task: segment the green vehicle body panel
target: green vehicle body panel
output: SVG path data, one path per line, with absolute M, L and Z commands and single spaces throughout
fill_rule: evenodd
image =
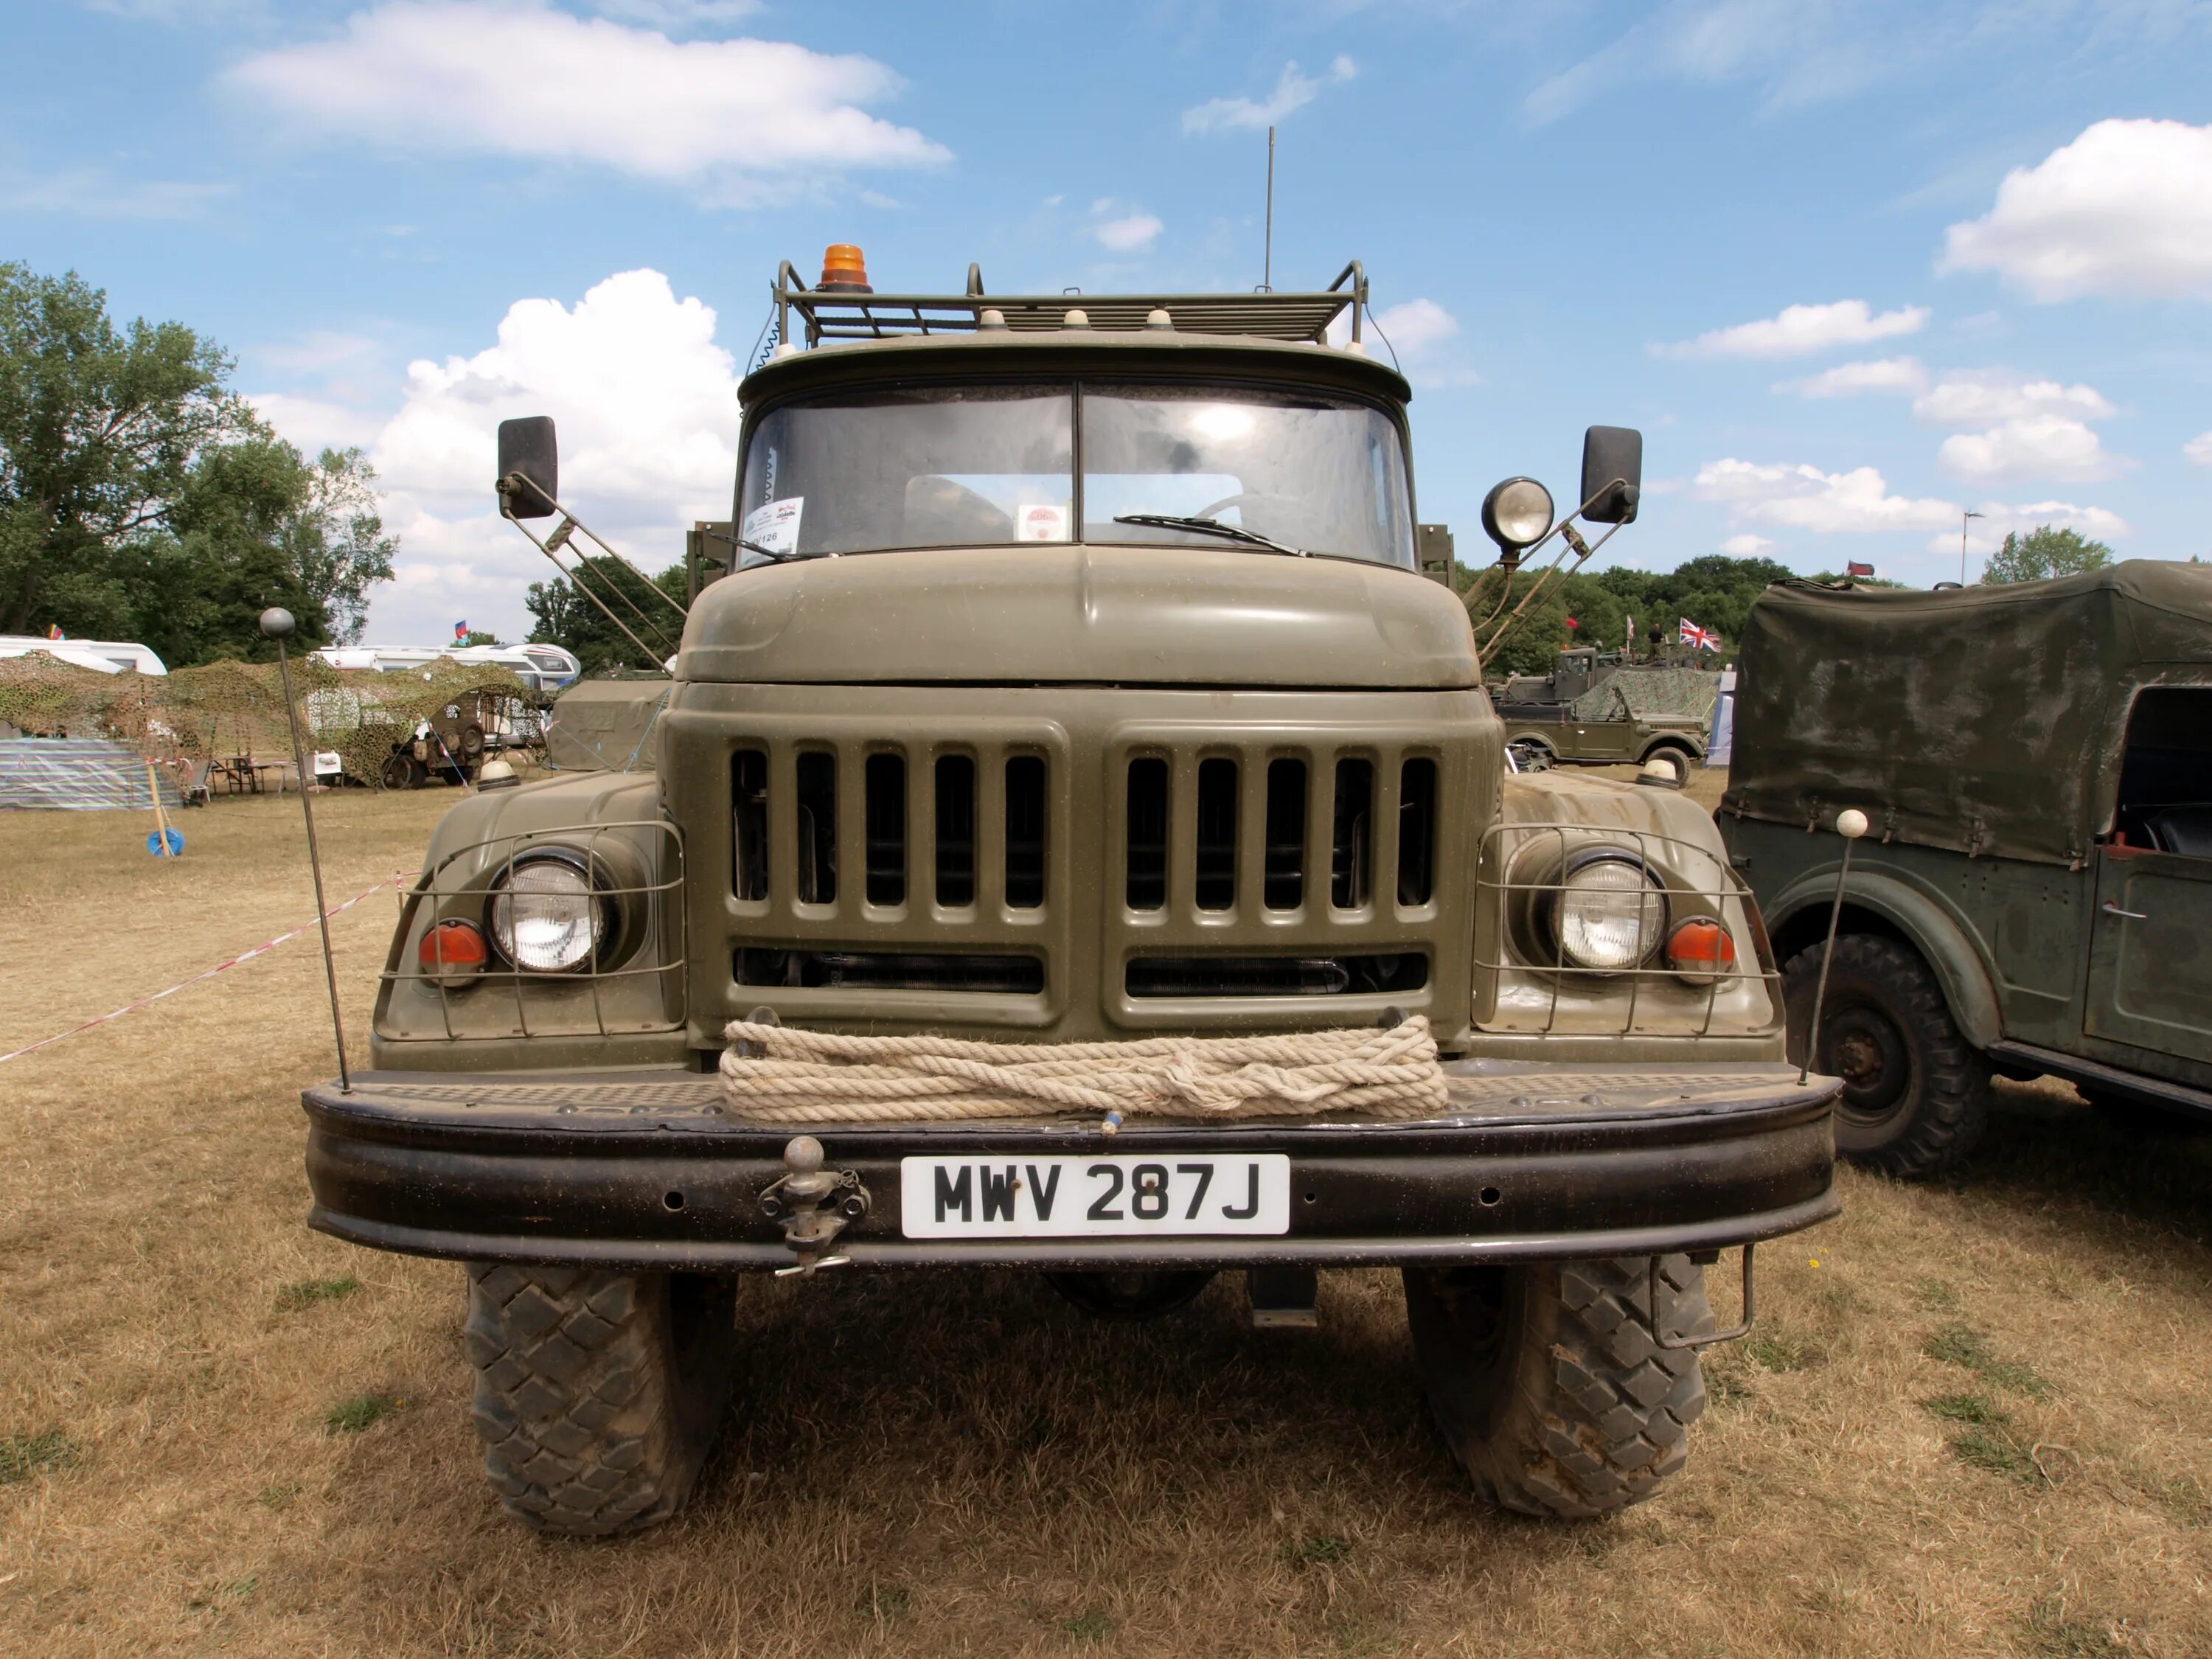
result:
M 1842 926 L 1900 936 L 1935 969 L 1961 1033 L 1985 1051 L 2025 1046 L 2055 1071 L 2069 1058 L 2212 1096 L 2212 860 L 2129 844 L 2124 781 L 2134 720 L 2145 693 L 2200 696 L 2212 714 L 2212 570 L 2138 562 L 2056 581 L 1935 593 L 1838 592 L 1801 583 L 1778 585 L 1755 605 L 1747 626 L 1730 788 L 1717 816 L 1737 869 L 1755 892 L 1782 959 L 1823 937 L 1833 900 L 1840 846 L 1832 820 L 1844 806 L 1865 811 L 1872 828 L 1853 853 Z

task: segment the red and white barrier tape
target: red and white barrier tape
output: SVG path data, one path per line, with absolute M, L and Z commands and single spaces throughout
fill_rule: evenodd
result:
M 0 1054 L 0 1063 L 4 1063 L 138 1010 L 269 951 L 282 945 L 314 929 L 318 923 L 311 921 L 252 948 L 173 985 L 109 1012 L 9 1053 Z M 409 872 L 400 872 L 331 909 L 325 917 L 335 917 L 394 884 L 410 879 Z

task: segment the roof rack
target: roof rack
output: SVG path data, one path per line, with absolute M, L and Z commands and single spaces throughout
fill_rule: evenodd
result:
M 1177 331 L 1252 337 L 1297 342 L 1323 342 L 1328 328 L 1348 307 L 1351 313 L 1351 340 L 1360 342 L 1368 285 L 1359 260 L 1351 261 L 1324 291 L 1300 293 L 1268 291 L 1140 295 L 1089 295 L 1073 289 L 1057 295 L 994 295 L 986 294 L 979 265 L 971 263 L 964 295 L 866 293 L 809 289 L 787 259 L 780 264 L 775 291 L 779 343 L 791 343 L 791 311 L 803 318 L 807 347 L 834 341 L 972 333 L 981 328 L 984 310 L 996 311 L 1010 331 L 1059 331 L 1069 309 L 1082 309 L 1094 331 L 1141 331 L 1153 310 L 1166 310 Z

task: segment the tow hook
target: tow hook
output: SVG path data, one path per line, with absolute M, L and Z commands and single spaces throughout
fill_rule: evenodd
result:
M 763 1212 L 782 1223 L 786 1243 L 799 1258 L 794 1265 L 775 1270 L 776 1276 L 810 1275 L 818 1268 L 848 1263 L 849 1256 L 825 1253 L 846 1224 L 867 1214 L 872 1199 L 854 1170 L 824 1170 L 825 1151 L 817 1138 L 803 1134 L 788 1140 L 781 1154 L 787 1172 L 761 1192 L 757 1200 Z

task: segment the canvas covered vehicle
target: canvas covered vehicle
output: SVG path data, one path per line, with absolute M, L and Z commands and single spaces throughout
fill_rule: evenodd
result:
M 1794 1041 L 1802 1043 L 1840 861 L 1835 814 L 1856 806 L 1871 821 L 1850 868 L 1816 1064 L 1844 1079 L 1837 1130 L 1844 1151 L 1899 1175 L 1929 1175 L 1955 1164 L 1982 1132 L 1990 1073 L 2067 1078 L 2093 1100 L 2124 1109 L 2212 1112 L 2212 571 L 2187 564 L 2133 561 L 2063 580 L 1924 592 L 1834 589 L 1800 581 L 1771 587 L 1749 614 L 1735 694 L 1734 770 L 1719 817 L 1735 866 L 1758 895 L 1789 983 Z
M 1495 689 L 1494 702 L 1506 728 L 1507 750 L 1521 771 L 1537 771 L 1559 764 L 1607 765 L 1666 760 L 1682 777 L 1705 757 L 1708 725 L 1717 693 L 1717 677 L 1711 671 L 1678 665 L 1623 665 L 1617 655 L 1584 646 L 1563 651 L 1552 675 L 1514 675 Z
M 490 1478 L 511 1511 L 538 1526 L 592 1534 L 647 1524 L 681 1504 L 729 1400 L 733 1299 L 743 1275 L 994 1267 L 1039 1271 L 1080 1307 L 1115 1318 L 1167 1313 L 1223 1271 L 1240 1272 L 1257 1322 L 1312 1323 L 1318 1269 L 1399 1267 L 1433 1416 L 1481 1494 L 1534 1514 L 1589 1516 L 1651 1495 L 1682 1465 L 1715 1327 L 1704 1274 L 1722 1251 L 1806 1227 L 1834 1212 L 1827 1081 L 1785 1065 L 1778 977 L 1710 818 L 1678 792 L 1558 775 L 1513 778 L 1447 560 L 1420 560 L 1402 376 L 1365 354 L 1364 272 L 1318 293 L 1081 297 L 883 294 L 833 266 L 821 289 L 779 275 L 781 347 L 744 383 L 736 569 L 697 593 L 643 768 L 586 771 L 465 800 L 445 817 L 394 937 L 375 1015 L 372 1070 L 307 1092 L 314 1224 L 344 1239 L 468 1263 L 468 1346 Z M 587 533 L 561 501 L 550 421 L 501 428 L 501 501 L 541 546 Z M 1633 518 L 1641 451 L 1601 427 L 1585 445 L 1585 521 Z M 1550 534 L 1549 495 L 1518 479 L 1517 548 Z

